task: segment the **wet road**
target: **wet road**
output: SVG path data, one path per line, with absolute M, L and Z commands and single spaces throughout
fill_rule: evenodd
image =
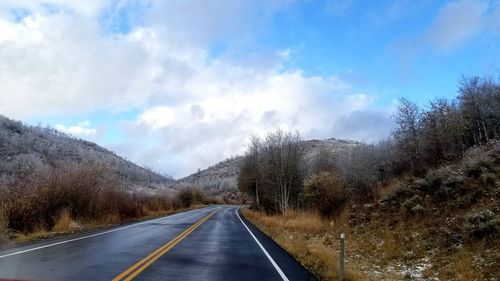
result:
M 152 220 L 118 227 L 110 229 L 30 244 L 0 251 L 0 279 L 35 280 L 224 280 L 313 280 L 312 276 L 286 252 L 242 217 L 235 206 L 211 206 Z

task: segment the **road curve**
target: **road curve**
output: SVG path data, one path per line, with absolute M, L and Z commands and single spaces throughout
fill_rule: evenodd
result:
M 306 270 L 286 252 L 237 213 L 237 206 L 211 206 L 204 208 L 176 214 L 161 218 L 119 227 L 19 246 L 0 251 L 0 280 L 154 280 L 314 280 L 311 274 Z

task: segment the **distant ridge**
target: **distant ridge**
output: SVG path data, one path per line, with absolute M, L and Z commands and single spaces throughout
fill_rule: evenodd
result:
M 234 191 L 237 189 L 237 181 L 239 174 L 239 168 L 243 162 L 244 156 L 234 156 L 236 157 L 229 158 L 205 169 L 183 178 L 176 181 L 176 186 L 191 185 L 199 186 L 211 192 L 220 193 Z M 300 142 L 303 146 L 303 158 L 309 167 L 310 165 L 318 153 L 325 150 L 333 153 L 346 152 L 357 146 L 361 145 L 362 143 L 355 141 L 335 139 L 335 137 L 323 140 L 307 140 Z
M 237 182 L 240 167 L 243 162 L 243 156 L 237 156 L 229 158 L 214 165 L 183 178 L 175 180 L 168 176 L 161 175 L 127 160 L 113 152 L 92 142 L 79 139 L 61 132 L 49 127 L 31 126 L 26 125 L 21 122 L 10 119 L 0 115 L 0 183 L 9 181 L 17 174 L 22 173 L 24 168 L 28 172 L 41 167 L 50 167 L 55 168 L 65 165 L 89 161 L 103 164 L 110 168 L 130 190 L 144 190 L 153 192 L 158 189 L 171 188 L 177 189 L 183 186 L 193 185 L 201 187 L 211 194 L 224 194 L 237 192 Z M 301 142 L 303 149 L 303 158 L 307 166 L 312 163 L 317 154 L 325 150 L 331 153 L 345 152 L 361 144 L 360 142 L 331 138 L 323 140 L 305 140 Z

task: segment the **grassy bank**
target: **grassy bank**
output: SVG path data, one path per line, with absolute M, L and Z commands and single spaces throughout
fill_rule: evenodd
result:
M 285 215 L 268 215 L 262 212 L 255 212 L 244 208 L 241 212 L 245 217 L 292 255 L 318 278 L 322 280 L 334 280 L 338 279 L 338 257 L 339 245 L 337 237 L 340 235 L 341 229 L 347 230 L 343 221 L 340 220 L 331 222 L 324 220 L 319 214 L 304 212 L 289 212 Z M 348 231 L 348 241 L 347 245 L 348 257 L 346 261 L 346 280 L 376 280 L 362 273 L 363 264 L 353 259 L 349 258 L 352 253 L 350 233 Z
M 500 149 L 496 145 L 492 150 L 484 148 L 473 150 L 460 162 L 431 170 L 422 177 L 413 177 L 401 178 L 390 183 L 379 190 L 373 202 L 364 204 L 347 204 L 338 215 L 327 217 L 320 215 L 319 211 L 290 211 L 282 215 L 275 215 L 243 209 L 244 216 L 272 238 L 318 277 L 323 280 L 336 280 L 338 276 L 338 238 L 341 232 L 346 233 L 346 256 L 347 280 L 500 280 L 500 204 Z
M 341 232 L 346 232 L 346 280 L 498 280 L 498 254 L 495 249 L 499 246 L 496 240 L 494 246 L 485 241 L 473 245 L 465 245 L 456 249 L 447 250 L 440 246 L 435 247 L 429 250 L 429 240 L 425 239 L 424 223 L 415 221 L 402 222 L 394 227 L 382 224 L 373 224 L 361 230 L 350 226 L 347 212 L 343 213 L 341 218 L 335 221 L 330 221 L 323 219 L 317 214 L 301 212 L 297 213 L 291 212 L 286 215 L 267 215 L 263 213 L 246 210 L 242 210 L 243 215 L 290 253 L 321 280 L 338 280 L 338 259 L 339 243 L 338 238 Z

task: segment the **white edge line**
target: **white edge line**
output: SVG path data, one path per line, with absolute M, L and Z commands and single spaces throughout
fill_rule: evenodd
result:
M 284 281 L 289 281 L 289 280 L 286 276 L 281 269 L 259 241 L 258 240 L 251 231 L 241 218 L 238 211 L 239 211 L 239 208 L 235 210 L 235 212 L 241 222 L 262 250 L 269 260 L 281 277 Z
M 183 212 L 181 213 L 173 214 L 163 217 L 136 223 L 122 227 L 117 228 L 85 236 L 71 239 L 58 242 L 33 248 L 7 254 L 1 255 L 0 254 L 0 259 L 7 257 L 16 255 L 41 249 L 59 245 L 76 241 L 94 237 L 110 233 L 128 228 L 147 223 L 153 222 L 164 219 L 171 216 L 179 214 L 186 213 L 187 212 Z

